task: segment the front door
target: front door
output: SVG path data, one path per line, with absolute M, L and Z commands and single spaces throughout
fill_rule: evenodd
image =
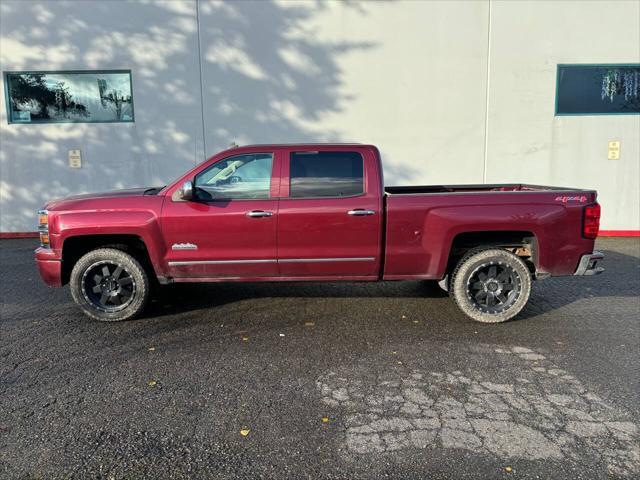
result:
M 221 278 L 240 277 L 245 278 L 278 276 L 276 242 L 276 230 L 278 207 L 277 195 L 272 195 L 272 179 L 278 180 L 277 175 L 272 175 L 275 165 L 273 153 L 242 154 L 222 159 L 196 175 L 194 182 L 194 201 L 184 201 L 167 198 L 163 207 L 162 226 L 167 252 L 166 257 L 169 275 L 175 278 Z
M 281 191 L 282 195 L 278 216 L 278 257 L 280 274 L 285 277 L 305 277 L 342 279 L 373 279 L 377 277 L 380 266 L 382 217 L 380 184 L 374 158 L 370 158 L 368 151 L 344 151 L 334 150 L 324 151 L 291 151 L 283 161 Z

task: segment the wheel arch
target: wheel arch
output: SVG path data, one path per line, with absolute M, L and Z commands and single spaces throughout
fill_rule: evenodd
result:
M 502 248 L 510 251 L 521 258 L 525 263 L 534 277 L 539 274 L 537 267 L 539 264 L 539 251 L 538 238 L 534 232 L 525 230 L 497 230 L 493 231 L 475 231 L 461 232 L 455 235 L 452 239 L 448 255 L 445 272 L 445 276 L 451 273 L 459 261 L 471 250 L 490 248 Z
M 124 251 L 137 259 L 151 277 L 157 278 L 157 274 L 154 267 L 151 259 L 149 250 L 143 238 L 134 234 L 93 234 L 87 235 L 84 234 L 66 237 L 63 243 L 61 256 L 62 260 L 61 280 L 63 285 L 68 283 L 74 266 L 82 256 L 91 251 L 100 248 L 113 248 Z

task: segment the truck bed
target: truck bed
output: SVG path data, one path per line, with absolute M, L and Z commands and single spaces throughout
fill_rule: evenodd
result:
M 471 184 L 469 185 L 438 185 L 416 186 L 395 186 L 385 187 L 385 193 L 394 195 L 409 194 L 451 193 L 495 192 L 516 191 L 523 191 L 527 192 L 538 191 L 582 191 L 574 188 L 521 184 Z
M 446 271 L 452 246 L 470 239 L 489 241 L 493 238 L 511 237 L 525 239 L 531 246 L 533 260 L 539 274 L 568 275 L 574 272 L 582 255 L 593 251 L 593 240 L 582 237 L 583 208 L 596 202 L 596 191 L 590 190 L 520 184 L 498 184 L 493 185 L 407 186 L 385 188 L 384 203 L 386 209 L 384 278 L 390 280 L 407 278 L 424 279 L 442 279 Z

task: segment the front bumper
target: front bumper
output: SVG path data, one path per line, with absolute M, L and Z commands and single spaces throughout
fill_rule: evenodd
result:
M 602 252 L 594 251 L 593 253 L 584 255 L 582 256 L 574 275 L 581 276 L 586 276 L 597 275 L 603 272 L 605 268 L 597 266 L 597 263 L 604 258 L 604 254 Z
M 52 287 L 58 287 L 62 286 L 62 263 L 60 259 L 56 257 L 55 251 L 41 247 L 35 250 L 35 259 L 40 275 L 46 284 Z

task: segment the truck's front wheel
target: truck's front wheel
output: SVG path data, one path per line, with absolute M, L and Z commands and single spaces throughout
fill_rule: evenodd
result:
M 508 251 L 497 248 L 471 251 L 461 259 L 453 273 L 450 286 L 451 295 L 458 306 L 465 314 L 474 320 L 485 323 L 498 323 L 511 319 L 523 309 L 529 298 L 532 284 L 531 275 L 527 266 L 519 257 Z
M 73 299 L 89 317 L 102 321 L 120 321 L 133 318 L 141 312 L 146 304 L 149 294 L 149 282 L 145 270 L 135 258 L 121 250 L 109 248 L 102 248 L 91 251 L 80 258 L 74 266 L 70 278 L 70 288 Z

